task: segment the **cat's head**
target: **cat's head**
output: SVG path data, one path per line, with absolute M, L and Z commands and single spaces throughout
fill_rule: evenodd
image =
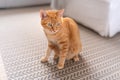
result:
M 60 10 L 40 10 L 40 12 L 41 24 L 46 32 L 51 33 L 55 33 L 59 31 L 62 27 L 62 18 L 64 10 L 64 9 Z

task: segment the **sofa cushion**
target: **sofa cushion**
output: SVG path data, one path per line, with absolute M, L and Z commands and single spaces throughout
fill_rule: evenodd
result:
M 115 35 L 116 33 L 120 31 L 120 26 L 119 28 L 120 24 L 119 22 L 120 20 L 120 10 L 119 12 L 120 4 L 119 6 L 120 2 L 120 1 L 112 0 L 74 0 L 76 1 L 72 0 L 65 0 L 67 1 L 61 0 L 61 2 L 56 0 L 52 0 L 54 1 L 51 3 L 55 3 L 51 5 L 53 6 L 51 7 L 59 9 L 64 8 L 65 10 L 65 14 L 63 15 L 68 16 L 74 18 L 76 21 L 97 32 L 102 36 L 107 36 L 111 37 Z M 58 5 L 55 5 L 56 4 Z

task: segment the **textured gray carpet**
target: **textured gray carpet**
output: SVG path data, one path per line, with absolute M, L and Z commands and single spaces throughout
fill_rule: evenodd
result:
M 0 21 L 4 21 L 9 20 L 8 24 L 12 26 L 9 27 L 5 26 L 1 28 L 0 29 L 1 30 L 0 35 L 0 52 L 4 66 L 5 71 L 7 79 L 10 80 L 120 80 L 120 34 L 119 34 L 112 38 L 111 39 L 107 38 L 103 38 L 98 35 L 90 30 L 87 29 L 79 26 L 80 28 L 81 38 L 83 45 L 83 50 L 80 54 L 80 60 L 79 62 L 75 62 L 71 60 L 65 62 L 65 68 L 59 71 L 56 67 L 57 61 L 52 60 L 53 57 L 52 54 L 48 63 L 41 63 L 40 60 L 41 56 L 43 56 L 47 47 L 47 41 L 42 29 L 39 25 L 39 21 L 38 16 L 39 18 L 39 12 L 35 11 L 35 12 L 16 15 L 18 19 L 22 19 L 17 21 L 16 21 L 16 17 L 12 16 L 13 17 L 9 16 L 10 20 L 9 18 Z M 15 21 L 16 24 L 17 22 L 17 25 L 11 25 L 12 21 Z M 22 25 L 25 24 L 27 25 Z

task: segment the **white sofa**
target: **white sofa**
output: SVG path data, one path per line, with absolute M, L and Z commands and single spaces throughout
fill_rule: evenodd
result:
M 50 3 L 51 0 L 0 0 L 0 8 L 5 8 L 18 7 L 31 6 L 35 5 L 46 4 Z
M 107 36 L 111 37 L 115 35 L 116 33 L 120 32 L 120 0 L 52 0 L 52 8 L 60 9 L 64 8 L 65 10 L 65 14 L 63 15 L 68 16 L 74 18 L 76 21 L 97 32 L 102 36 L 108 37 Z

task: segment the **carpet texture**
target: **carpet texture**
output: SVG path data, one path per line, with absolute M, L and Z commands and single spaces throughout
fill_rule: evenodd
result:
M 65 66 L 65 68 L 59 71 L 56 67 L 57 61 L 52 60 L 53 56 L 52 54 L 51 56 L 48 63 L 42 63 L 41 64 L 40 59 L 44 54 L 47 47 L 47 40 L 41 27 L 39 24 L 39 8 L 33 8 L 32 10 L 24 9 L 20 11 L 22 13 L 17 12 L 17 14 L 14 14 L 14 12 L 10 15 L 6 15 L 0 19 L 0 22 L 2 22 L 0 26 L 0 55 L 1 53 L 2 62 L 4 65 L 4 69 L 6 76 L 7 80 L 119 80 L 120 78 L 120 34 L 119 34 L 112 38 L 104 38 L 95 33 L 94 32 L 79 25 L 81 38 L 83 49 L 81 53 L 80 54 L 80 60 L 79 62 L 75 62 L 71 60 L 66 61 Z M 23 12 L 27 10 L 31 12 Z

